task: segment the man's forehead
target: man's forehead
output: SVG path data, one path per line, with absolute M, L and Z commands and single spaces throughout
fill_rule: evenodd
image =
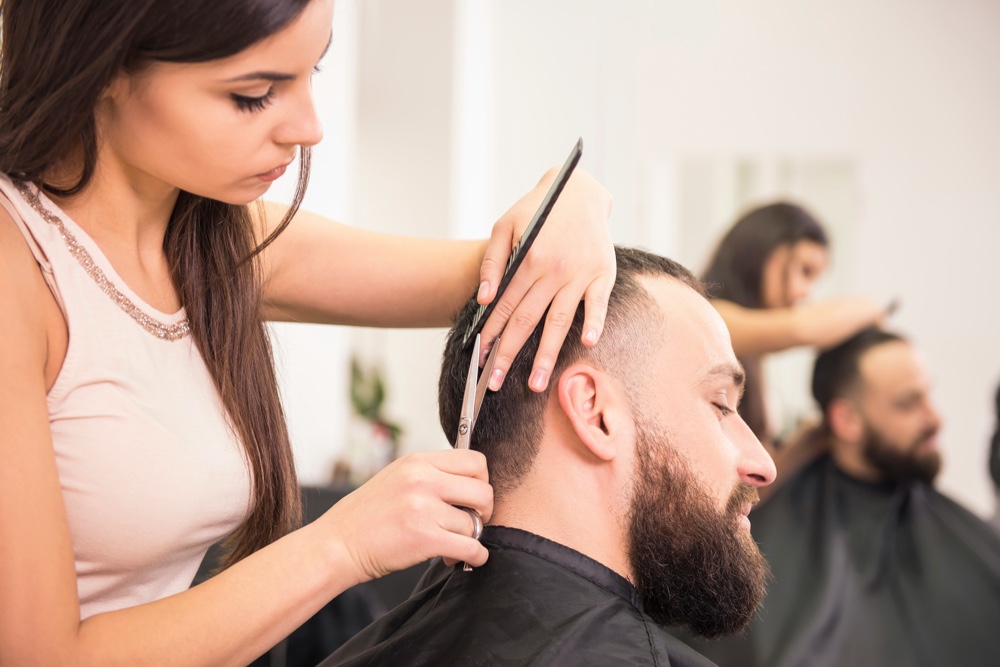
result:
M 674 365 L 682 366 L 700 382 L 718 379 L 731 379 L 738 384 L 742 384 L 743 371 L 732 349 L 729 333 L 722 318 L 705 298 L 689 286 L 673 278 L 646 278 L 643 283 L 657 304 L 662 316 L 661 341 Z
M 858 363 L 864 389 L 870 394 L 893 394 L 923 388 L 929 383 L 929 377 L 924 362 L 917 350 L 908 341 L 891 341 L 873 347 L 864 353 Z

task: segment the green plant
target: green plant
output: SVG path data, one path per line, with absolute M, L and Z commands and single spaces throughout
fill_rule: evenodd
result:
M 386 392 L 380 369 L 376 365 L 365 370 L 357 358 L 352 358 L 351 365 L 350 398 L 353 410 L 359 416 L 370 422 L 375 426 L 385 431 L 393 445 L 398 445 L 402 430 L 399 425 L 386 419 L 382 413 Z

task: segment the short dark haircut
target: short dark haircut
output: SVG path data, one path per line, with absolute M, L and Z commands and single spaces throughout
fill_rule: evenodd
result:
M 812 394 L 826 417 L 828 406 L 836 399 L 846 397 L 858 388 L 860 381 L 860 361 L 865 354 L 873 348 L 886 343 L 907 340 L 898 334 L 872 327 L 863 330 L 836 346 L 828 349 L 819 354 L 815 362 L 812 379 Z
M 550 392 L 564 369 L 582 358 L 591 359 L 598 367 L 629 381 L 625 388 L 634 390 L 632 377 L 657 342 L 649 337 L 650 325 L 661 321 L 664 315 L 639 281 L 639 277 L 665 277 L 677 280 L 704 295 L 700 282 L 689 270 L 672 260 L 641 249 L 616 246 L 617 274 L 609 302 L 604 330 L 597 347 L 589 349 L 582 346 L 583 304 L 578 307 L 573 323 L 561 349 L 548 390 L 537 394 L 528 387 L 528 379 L 541 337 L 542 323 L 537 326 L 513 362 L 499 391 L 486 393 L 473 433 L 471 447 L 486 454 L 491 482 L 498 496 L 516 487 L 532 465 L 543 431 L 543 416 Z M 441 426 L 454 446 L 472 348 L 462 346 L 463 335 L 473 318 L 477 303 L 474 295 L 457 315 L 446 342 L 439 385 L 439 410 Z

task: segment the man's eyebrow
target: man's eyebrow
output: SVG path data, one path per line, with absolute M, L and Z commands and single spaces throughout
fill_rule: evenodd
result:
M 893 402 L 898 405 L 919 400 L 922 398 L 924 392 L 916 389 L 910 389 L 896 396 Z
M 249 81 L 257 81 L 262 80 L 274 82 L 286 81 L 296 79 L 295 75 L 287 73 L 270 71 L 257 71 L 235 77 L 227 80 L 226 83 L 231 83 Z M 323 59 L 331 46 L 333 37 L 332 31 L 325 48 L 318 61 Z
M 741 363 L 724 362 L 714 366 L 708 370 L 703 381 L 709 381 L 714 378 L 721 377 L 729 378 L 737 388 L 740 397 L 741 399 L 745 386 L 746 375 Z

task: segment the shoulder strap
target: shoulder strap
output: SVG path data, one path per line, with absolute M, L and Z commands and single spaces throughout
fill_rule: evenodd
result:
M 65 315 L 66 311 L 55 280 L 50 262 L 29 228 L 4 191 L 0 188 L 0 205 L 6 210 L 20 230 L 41 270 L 42 276 L 54 297 L 60 309 Z
M 8 213 L 21 231 L 33 255 L 46 275 L 51 275 L 52 271 L 47 257 L 30 230 L 4 191 L 0 189 L 0 204 Z

